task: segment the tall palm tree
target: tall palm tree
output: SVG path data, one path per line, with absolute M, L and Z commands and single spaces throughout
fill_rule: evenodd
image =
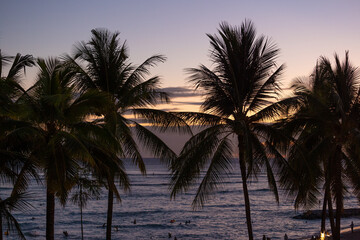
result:
M 150 106 L 169 101 L 167 94 L 159 90 L 160 80 L 158 76 L 147 78 L 149 74 L 149 68 L 166 59 L 160 55 L 155 55 L 147 59 L 137 67 L 128 60 L 128 51 L 125 43 L 121 43 L 118 32 L 112 33 L 105 29 L 95 29 L 91 31 L 92 34 L 90 42 L 80 42 L 76 47 L 74 57 L 66 56 L 67 63 L 77 75 L 74 85 L 81 91 L 92 89 L 108 94 L 111 104 L 102 112 L 103 118 L 99 119 L 99 123 L 104 125 L 117 139 L 121 145 L 121 150 L 118 155 L 120 163 L 124 157 L 131 158 L 133 162 L 137 165 L 142 173 L 146 173 L 145 166 L 137 144 L 136 139 L 142 143 L 143 147 L 152 151 L 154 155 L 166 160 L 175 158 L 175 153 L 167 147 L 165 143 L 153 133 L 133 119 L 131 114 L 144 118 L 148 121 L 158 126 L 165 126 L 167 127 L 176 126 L 180 128 L 184 123 L 173 115 L 162 111 L 148 108 Z M 107 172 L 108 198 L 108 205 L 106 239 L 111 239 L 111 233 L 114 192 L 119 200 L 121 195 L 119 195 L 114 184 L 116 176 L 121 176 L 117 171 Z
M 106 104 L 106 98 L 95 92 L 76 93 L 74 87 L 70 86 L 72 76 L 68 70 L 56 59 L 47 59 L 49 60 L 38 59 L 39 72 L 36 82 L 20 97 L 19 102 L 25 105 L 22 120 L 26 120 L 30 125 L 22 129 L 22 134 L 28 134 L 32 136 L 32 143 L 30 157 L 41 169 L 44 173 L 46 188 L 46 239 L 54 239 L 54 228 L 55 196 L 59 197 L 62 204 L 65 204 L 69 190 L 73 187 L 80 160 L 93 166 L 95 165 L 91 150 L 88 146 L 95 142 L 102 144 L 95 139 L 102 134 L 101 131 L 94 130 L 97 126 L 88 121 L 89 116 L 96 113 L 98 108 L 103 108 Z M 112 145 L 108 144 L 108 148 L 111 153 Z
M 6 223 L 8 229 L 14 231 L 20 239 L 25 239 L 19 224 L 11 212 L 14 210 L 27 210 L 30 206 L 26 201 L 29 195 L 25 193 L 31 178 L 39 179 L 34 165 L 28 157 L 29 149 L 28 138 L 20 137 L 21 128 L 27 124 L 18 118 L 22 113 L 20 104 L 17 101 L 20 95 L 25 91 L 21 86 L 21 76 L 26 67 L 30 67 L 34 65 L 34 58 L 30 55 L 24 55 L 18 54 L 14 57 L 3 55 L 0 49 L 0 174 L 1 184 L 11 184 L 13 188 L 10 196 L 4 199 L 0 199 L 0 239 L 3 239 L 3 223 Z M 7 74 L 4 74 L 3 67 L 11 63 L 11 65 Z
M 98 199 L 100 195 L 100 187 L 99 183 L 95 180 L 90 179 L 89 173 L 85 169 L 81 169 L 78 174 L 76 178 L 77 185 L 77 189 L 71 198 L 72 202 L 78 205 L 80 209 L 81 223 L 81 239 L 84 239 L 83 226 L 83 208 L 85 208 L 87 204 L 87 201 L 93 199 Z
M 0 134 L 0 175 L 2 180 L 5 181 L 11 180 L 13 181 L 17 180 L 16 189 L 21 192 L 26 190 L 29 175 L 36 177 L 36 173 L 30 161 L 26 158 L 27 149 L 24 140 L 19 138 L 19 132 L 24 123 L 19 120 L 19 117 L 22 113 L 21 107 L 17 101 L 20 95 L 25 91 L 21 86 L 21 76 L 26 67 L 30 67 L 34 65 L 34 58 L 30 55 L 24 55 L 18 54 L 14 57 L 3 55 L 0 49 Z M 3 67 L 10 63 L 12 62 L 8 72 L 5 76 L 3 73 Z
M 297 111 L 286 120 L 285 127 L 292 135 L 297 137 L 289 155 L 289 165 L 298 172 L 294 180 L 286 176 L 281 181 L 286 183 L 286 188 L 295 195 L 297 203 L 311 205 L 317 202 L 317 196 L 322 193 L 324 198 L 322 225 L 321 230 L 325 231 L 325 219 L 326 205 L 328 205 L 332 230 L 334 239 L 340 239 L 341 214 L 343 209 L 343 198 L 349 186 L 353 187 L 355 196 L 360 199 L 359 191 L 360 187 L 360 147 L 358 139 L 359 135 L 360 91 L 360 74 L 349 62 L 348 52 L 346 52 L 345 60 L 341 63 L 339 57 L 335 54 L 335 67 L 325 56 L 320 59 L 310 80 L 310 88 L 300 82 L 295 85 L 295 97 L 297 97 Z M 335 201 L 336 206 L 335 223 L 332 218 L 332 197 Z
M 208 127 L 194 136 L 186 143 L 173 167 L 172 188 L 171 196 L 175 198 L 178 193 L 187 189 L 190 185 L 200 174 L 200 170 L 207 167 L 206 173 L 201 182 L 193 202 L 193 208 L 203 205 L 208 196 L 231 170 L 231 160 L 233 156 L 233 149 L 232 138 L 236 138 L 244 197 L 248 234 L 249 239 L 253 239 L 250 205 L 247 178 L 251 175 L 256 174 L 265 164 L 269 185 L 278 200 L 278 192 L 268 153 L 274 151 L 271 144 L 272 127 L 265 122 L 277 116 L 281 104 L 272 104 L 279 89 L 278 78 L 284 69 L 283 65 L 276 67 L 275 61 L 278 55 L 279 49 L 266 38 L 262 36 L 256 38 L 256 31 L 251 21 L 246 21 L 239 27 L 233 27 L 225 23 L 220 24 L 219 35 L 208 35 L 211 45 L 210 58 L 214 66 L 212 70 L 203 65 L 198 68 L 189 69 L 190 81 L 194 84 L 196 89 L 201 89 L 205 98 L 201 113 L 177 113 L 191 124 L 198 124 Z
M 283 121 L 279 122 L 278 124 L 288 137 L 282 140 L 290 142 L 287 157 L 287 168 L 282 168 L 280 181 L 287 194 L 294 197 L 294 206 L 297 210 L 300 207 L 310 208 L 317 205 L 319 196 L 324 193 L 323 209 L 321 225 L 321 232 L 325 231 L 326 208 L 331 197 L 329 194 L 327 177 L 324 170 L 327 164 L 326 160 L 330 155 L 325 155 L 330 153 L 324 150 L 329 146 L 324 145 L 325 142 L 321 142 L 328 126 L 322 125 L 321 121 L 325 119 L 331 119 L 328 110 L 328 100 L 329 85 L 324 82 L 324 71 L 318 64 L 311 75 L 308 84 L 302 79 L 297 79 L 292 86 L 294 93 L 290 98 L 290 112 Z M 323 187 L 324 192 L 320 191 Z

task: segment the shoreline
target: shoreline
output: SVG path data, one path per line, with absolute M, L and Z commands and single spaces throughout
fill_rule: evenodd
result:
M 356 226 L 358 227 L 354 227 L 354 232 L 351 231 L 351 228 L 345 228 L 340 231 L 340 236 L 341 240 L 359 240 L 360 238 L 360 226 Z M 300 240 L 308 240 L 312 238 L 310 237 L 306 237 L 299 239 Z M 327 240 L 332 240 L 332 237 L 328 237 Z
M 359 240 L 360 238 L 360 226 L 356 227 L 354 227 L 354 232 L 351 232 L 351 228 L 348 228 L 341 230 L 340 235 L 342 240 Z M 329 239 L 331 240 L 332 238 L 330 237 Z

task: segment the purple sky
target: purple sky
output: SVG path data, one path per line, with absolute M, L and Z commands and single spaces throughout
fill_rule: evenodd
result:
M 287 67 L 283 79 L 285 88 L 296 77 L 308 75 L 312 70 L 319 56 L 323 55 L 331 58 L 336 51 L 343 58 L 345 50 L 350 50 L 350 58 L 355 66 L 360 65 L 360 1 L 355 0 L 339 1 L 270 1 L 266 0 L 260 1 L 180 0 L 182 1 L 158 0 L 144 1 L 136 0 L 127 1 L 71 0 L 54 1 L 40 0 L 2 0 L 0 10 L 0 50 L 9 55 L 14 55 L 18 52 L 39 57 L 58 56 L 64 53 L 71 53 L 75 42 L 90 39 L 90 30 L 97 27 L 105 27 L 112 31 L 119 31 L 122 40 L 126 40 L 129 48 L 131 61 L 137 65 L 153 54 L 165 54 L 167 61 L 152 70 L 153 74 L 161 75 L 163 79 L 163 87 L 178 87 L 188 84 L 183 68 L 196 67 L 201 63 L 208 65 L 209 42 L 205 33 L 216 34 L 220 21 L 226 21 L 232 25 L 240 25 L 246 17 L 254 22 L 259 34 L 270 36 L 282 51 L 278 64 L 285 63 Z M 35 69 L 28 71 L 25 86 L 29 86 L 34 78 Z M 180 109 L 186 99 L 174 99 L 181 103 L 172 107 Z M 190 103 L 195 99 L 189 99 Z
M 163 87 L 174 90 L 187 84 L 184 68 L 196 67 L 201 63 L 208 66 L 209 43 L 206 33 L 215 34 L 221 21 L 226 21 L 232 25 L 240 25 L 246 18 L 253 21 L 259 33 L 271 37 L 281 50 L 279 64 L 285 63 L 287 67 L 283 79 L 285 88 L 296 77 L 309 75 L 321 55 L 331 58 L 336 51 L 343 58 L 345 50 L 349 50 L 352 63 L 356 66 L 360 66 L 360 0 L 334 1 L 330 0 L 318 1 L 284 1 L 266 0 L 260 1 L 180 0 L 176 1 L 168 0 L 131 0 L 127 1 L 113 0 L 63 0 L 59 1 L 37 0 L 2 0 L 0 10 L 0 50 L 9 55 L 14 55 L 19 52 L 23 54 L 31 54 L 37 57 L 59 56 L 64 53 L 71 53 L 74 43 L 90 39 L 90 29 L 104 27 L 112 31 L 119 31 L 122 40 L 126 40 L 130 51 L 130 60 L 137 65 L 153 54 L 165 54 L 168 60 L 152 70 L 153 74 L 162 75 Z M 175 110 L 195 109 L 197 98 L 184 98 L 189 92 L 178 93 L 172 105 L 164 108 Z M 25 87 L 30 85 L 35 74 L 35 69 L 27 72 Z M 172 136 L 169 141 L 176 149 L 180 147 L 178 136 Z M 184 140 L 180 136 L 181 144 Z

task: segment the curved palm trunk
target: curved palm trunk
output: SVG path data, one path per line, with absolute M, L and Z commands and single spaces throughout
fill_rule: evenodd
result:
M 329 198 L 331 198 L 330 187 L 330 179 L 329 172 L 328 170 L 332 168 L 330 166 L 331 162 L 330 160 L 328 163 L 328 169 L 325 165 L 324 167 L 325 175 L 325 190 L 323 206 L 322 215 L 321 228 L 321 232 L 325 232 L 326 230 L 327 206 L 329 202 Z M 330 214 L 331 214 L 332 217 L 332 205 L 331 208 L 329 205 L 328 210 L 329 208 L 329 215 L 330 223 L 334 220 L 330 218 Z M 334 231 L 333 227 L 335 226 L 331 225 L 331 231 Z M 331 209 L 331 212 L 330 211 L 330 209 Z M 331 202 L 331 199 L 330 200 Z
M 0 240 L 3 240 L 3 235 L 2 222 L 2 217 L 0 214 Z
M 112 223 L 113 205 L 113 201 L 114 195 L 113 197 L 113 192 L 110 188 L 108 194 L 108 207 L 107 218 L 106 235 L 106 240 L 111 240 L 111 233 Z
M 343 187 L 341 177 L 342 172 L 341 169 L 342 169 L 340 157 L 340 147 L 337 147 L 334 160 L 335 162 L 335 167 L 336 171 L 334 172 L 335 178 L 334 184 L 335 188 L 336 211 L 335 220 L 336 218 L 335 225 L 335 232 L 333 232 L 333 240 L 340 240 L 341 217 L 341 215 L 343 209 L 342 189 Z
M 331 232 L 334 233 L 335 231 L 335 227 L 333 210 L 332 201 L 332 195 L 330 187 L 331 178 L 331 174 L 330 170 L 333 169 L 332 163 L 331 159 L 329 159 L 327 168 L 324 165 L 324 170 L 327 169 L 326 172 L 325 179 L 326 182 L 324 183 L 326 184 L 325 191 L 327 194 L 327 196 L 326 201 L 328 205 L 329 219 L 331 228 Z
M 323 202 L 322 214 L 321 225 L 321 232 L 325 232 L 326 228 L 325 230 L 326 216 L 326 210 L 328 194 L 327 189 L 326 187 L 325 194 Z
M 46 212 L 46 240 L 54 240 L 54 224 L 55 206 L 55 198 L 54 194 L 47 188 L 47 193 Z
M 342 206 L 343 208 L 342 199 L 342 191 L 341 174 L 341 170 L 338 168 L 337 167 L 338 171 L 335 177 L 336 178 L 335 182 L 336 200 L 336 212 L 335 219 L 336 217 L 335 226 L 335 231 L 333 239 L 336 240 L 340 240 L 340 236 L 341 220 Z M 340 165 L 338 162 L 337 165 Z
M 81 232 L 82 240 L 84 240 L 83 225 L 83 207 L 82 200 L 81 198 L 80 207 L 81 223 Z M 82 196 L 82 191 L 80 186 L 80 196 Z
M 328 201 L 329 217 L 331 229 L 332 233 L 335 232 L 335 228 L 334 217 L 332 204 L 331 193 L 329 193 Z
M 239 161 L 241 174 L 242 180 L 243 189 L 245 205 L 246 216 L 249 240 L 253 240 L 253 235 L 251 218 L 250 207 L 250 203 L 248 191 L 247 186 L 246 166 L 245 161 L 243 148 L 242 144 L 243 142 L 241 137 L 239 135 L 238 137 L 239 157 Z

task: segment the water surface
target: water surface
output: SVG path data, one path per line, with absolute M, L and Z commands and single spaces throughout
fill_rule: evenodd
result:
M 146 159 L 147 171 L 147 176 L 143 176 L 134 166 L 127 164 L 127 168 L 132 184 L 132 193 L 122 193 L 122 203 L 115 203 L 113 219 L 113 239 L 127 239 L 131 240 L 154 239 L 169 239 L 167 234 L 171 233 L 171 239 L 198 239 L 247 239 L 247 231 L 241 180 L 236 162 L 234 162 L 234 173 L 229 176 L 224 184 L 206 205 L 201 210 L 192 211 L 191 204 L 195 193 L 195 189 L 179 196 L 174 200 L 170 200 L 168 187 L 169 179 L 167 168 L 161 165 L 157 159 Z M 266 175 L 260 175 L 257 180 L 253 180 L 249 187 L 254 235 L 255 239 L 262 239 L 263 234 L 274 239 L 282 239 L 286 232 L 290 239 L 295 239 L 319 232 L 320 228 L 320 220 L 300 220 L 291 218 L 296 214 L 291 201 L 282 196 L 278 205 L 268 187 Z M 45 188 L 34 183 L 29 190 L 32 195 L 30 203 L 34 206 L 34 210 L 23 213 L 18 212 L 14 214 L 20 223 L 23 231 L 28 239 L 45 239 Z M 106 221 L 107 199 L 107 192 L 103 188 L 100 200 L 89 201 L 86 209 L 83 210 L 84 230 L 85 239 L 105 239 L 105 229 L 103 225 Z M 80 235 L 80 210 L 70 202 L 63 209 L 57 201 L 55 220 L 55 239 L 79 239 Z M 360 218 L 348 218 L 342 220 L 342 227 L 348 227 L 353 220 L 355 225 L 360 225 Z M 353 207 L 358 207 L 356 199 L 350 196 L 345 199 L 346 206 Z M 0 190 L 2 196 L 11 189 L 4 187 Z M 67 238 L 63 235 L 63 230 L 69 233 Z M 11 235 L 4 239 L 15 239 Z M 171 223 L 172 218 L 177 222 Z M 136 224 L 132 223 L 136 218 Z M 184 223 L 190 220 L 190 224 Z

